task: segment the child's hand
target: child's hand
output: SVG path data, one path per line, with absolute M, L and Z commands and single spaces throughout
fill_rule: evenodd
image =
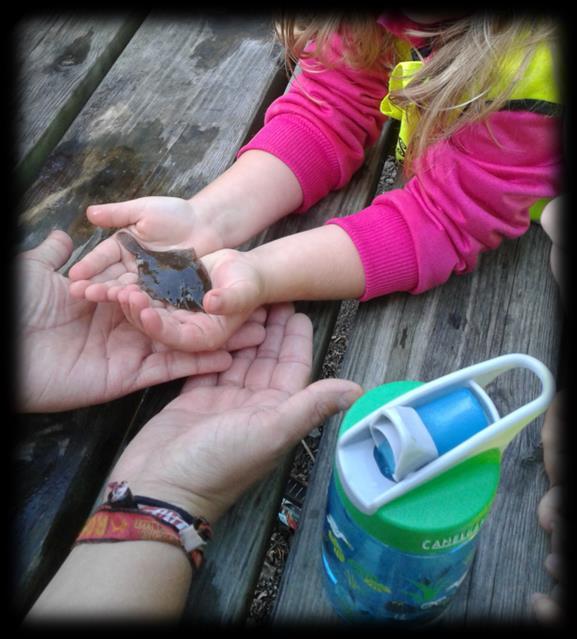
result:
M 203 261 L 207 267 L 212 281 L 212 289 L 205 294 L 203 301 L 203 307 L 207 313 L 222 315 L 244 314 L 268 302 L 263 273 L 258 260 L 253 254 L 230 249 L 224 249 L 205 257 Z
M 115 294 L 127 319 L 148 336 L 163 343 L 187 352 L 212 351 L 224 346 L 233 350 L 230 340 L 242 326 L 245 333 L 248 328 L 245 324 L 254 311 L 266 303 L 263 280 L 253 260 L 245 253 L 225 248 L 202 259 L 209 273 L 213 287 L 204 297 L 203 304 L 206 313 L 175 309 L 152 299 L 135 284 L 128 284 Z
M 90 206 L 87 210 L 87 218 L 96 226 L 123 228 L 131 233 L 142 243 L 152 250 L 172 250 L 193 248 L 199 257 L 220 248 L 221 240 L 218 234 L 208 223 L 201 221 L 190 202 L 179 198 L 154 196 L 124 202 Z M 105 240 L 70 269 L 69 278 L 73 283 L 70 289 L 72 296 L 98 302 L 116 300 L 118 293 L 123 287 L 136 282 L 136 265 L 134 257 L 113 236 Z

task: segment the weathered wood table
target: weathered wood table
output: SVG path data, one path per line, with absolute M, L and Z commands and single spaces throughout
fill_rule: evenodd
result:
M 118 201 L 153 194 L 189 197 L 231 164 L 239 147 L 261 125 L 264 110 L 287 86 L 280 48 L 272 41 L 271 18 L 213 13 L 174 16 L 130 13 L 106 17 L 66 15 L 44 16 L 21 22 L 14 33 L 18 59 L 17 110 L 18 143 L 16 177 L 21 193 L 18 222 L 21 250 L 38 244 L 53 227 L 65 229 L 76 243 L 72 263 L 105 237 L 85 220 L 85 208 L 92 203 Z M 370 388 L 389 381 L 410 379 L 426 381 L 475 362 L 513 351 L 531 354 L 558 372 L 561 326 L 557 289 L 548 269 L 549 242 L 541 228 L 535 226 L 523 237 L 482 258 L 478 270 L 421 296 L 399 294 L 360 305 L 340 374 Z M 180 382 L 151 388 L 108 404 L 62 413 L 21 418 L 14 458 L 17 493 L 16 523 L 21 531 L 16 547 L 14 605 L 24 614 L 60 565 L 103 488 L 106 476 L 126 441 L 179 391 Z M 539 419 L 524 430 L 506 451 L 497 499 L 482 533 L 473 568 L 442 623 L 529 620 L 529 593 L 549 590 L 552 585 L 542 566 L 550 543 L 536 521 L 536 507 L 547 485 L 542 462 Z M 184 621 L 244 623 L 288 476 L 290 454 L 276 471 L 247 493 L 217 527 L 203 567 L 192 585 Z M 271 622 L 336 622 L 321 585 L 320 533 L 339 415 L 326 422 L 296 535 L 293 539 L 271 618 Z M 385 155 L 391 151 L 395 130 L 387 124 L 379 141 L 368 153 L 366 163 L 346 189 L 330 195 L 305 216 L 290 216 L 242 248 L 319 225 L 330 215 L 344 215 L 364 207 L 376 193 Z M 339 311 L 339 303 L 303 303 L 315 327 L 315 376 L 319 376 Z M 500 385 L 499 407 L 507 412 L 538 391 L 535 378 L 513 378 Z

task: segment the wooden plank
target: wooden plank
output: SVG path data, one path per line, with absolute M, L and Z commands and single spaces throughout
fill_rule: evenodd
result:
M 287 455 L 274 472 L 251 489 L 225 516 L 216 528 L 214 540 L 207 548 L 205 565 L 192 584 L 188 600 L 186 619 L 200 622 L 239 623 L 247 617 L 253 591 L 257 582 L 267 544 L 275 521 L 290 469 L 294 451 Z M 345 215 L 366 205 L 374 189 L 379 176 L 384 150 L 390 147 L 395 136 L 391 136 L 391 126 L 386 125 L 378 142 L 368 153 L 365 164 L 355 175 L 347 188 L 326 197 L 305 215 L 292 215 L 279 222 L 248 244 L 249 246 L 321 225 L 323 221 L 334 215 Z M 314 329 L 314 346 L 313 379 L 318 377 L 338 313 L 339 302 L 298 304 L 298 309 L 310 316 Z
M 23 20 L 18 24 L 14 34 L 15 55 L 18 71 L 15 95 L 16 107 L 15 123 L 18 133 L 18 141 L 16 149 L 16 179 L 22 191 L 30 185 L 49 153 L 55 146 L 141 23 L 145 15 L 125 14 L 110 16 L 62 15 L 39 15 Z
M 260 100 L 281 71 L 278 50 L 271 45 L 269 20 L 249 17 L 242 22 L 232 18 L 214 16 L 173 20 L 152 17 L 146 20 L 59 145 L 49 157 L 40 177 L 24 198 L 20 222 L 26 229 L 23 246 L 33 246 L 53 227 L 62 228 L 72 234 L 77 246 L 91 238 L 94 242 L 103 239 L 85 219 L 84 210 L 88 204 L 160 193 L 189 197 L 229 166 L 245 134 Z
M 240 20 L 216 14 L 209 17 L 150 18 L 145 21 L 47 161 L 39 177 L 23 199 L 20 218 L 21 248 L 35 246 L 53 228 L 62 228 L 72 236 L 75 244 L 74 260 L 103 236 L 85 220 L 85 208 L 90 203 L 125 200 L 143 194 L 189 195 L 220 173 L 233 160 L 234 154 L 280 70 L 278 50 L 271 46 L 269 20 L 253 17 Z M 70 540 L 81 526 L 105 478 L 129 425 L 135 406 L 133 397 L 110 405 L 53 417 L 39 416 L 46 429 L 35 432 L 35 417 L 23 418 L 26 435 L 16 449 L 19 460 L 26 459 L 27 484 L 18 487 L 18 501 L 23 520 L 30 521 L 40 513 L 42 528 L 35 532 L 33 545 L 27 543 L 22 549 L 17 597 L 25 609 L 69 551 Z M 154 389 L 157 408 L 165 404 L 175 392 L 173 384 Z M 55 447 L 63 453 L 56 464 L 49 461 Z M 55 443 L 44 445 L 45 438 L 60 433 Z M 114 431 L 116 440 L 106 439 Z M 106 423 L 104 434 L 99 430 Z
M 549 241 L 540 227 L 535 226 L 520 240 L 505 242 L 498 251 L 484 255 L 475 273 L 452 279 L 441 287 L 418 296 L 397 294 L 361 305 L 341 371 L 342 377 L 353 379 L 369 389 L 386 382 L 408 379 L 428 381 L 459 368 L 508 352 L 523 352 L 537 357 L 555 372 L 557 368 L 560 333 L 560 318 L 557 287 L 548 269 Z M 542 465 L 540 446 L 541 417 L 518 435 L 507 450 L 502 467 L 502 480 L 491 514 L 481 533 L 478 551 L 472 571 L 446 615 L 444 622 L 489 620 L 504 621 L 529 619 L 528 596 L 533 591 L 547 591 L 551 584 L 542 566 L 549 542 L 537 523 L 536 506 L 547 485 Z M 338 415 L 327 422 L 306 497 L 300 523 L 283 575 L 273 616 L 274 622 L 337 621 L 323 590 L 320 552 L 326 493 L 331 472 L 337 431 L 342 418 Z M 505 413 L 539 392 L 539 384 L 533 376 L 502 376 L 493 398 L 501 411 Z
M 67 554 L 88 514 L 101 486 L 102 479 L 109 470 L 115 450 L 121 445 L 127 425 L 136 408 L 140 395 L 136 393 L 126 398 L 98 407 L 47 415 L 28 415 L 20 417 L 11 460 L 15 491 L 13 502 L 12 525 L 22 533 L 14 536 L 13 588 L 12 593 L 14 610 L 19 614 L 25 613 L 46 585 Z

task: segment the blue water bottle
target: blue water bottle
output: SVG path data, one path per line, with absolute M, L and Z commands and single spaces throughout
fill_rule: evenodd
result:
M 348 410 L 339 432 L 323 530 L 322 554 L 327 594 L 337 613 L 347 620 L 381 620 L 391 623 L 419 625 L 434 621 L 448 606 L 467 574 L 473 559 L 481 526 L 488 514 L 498 486 L 501 454 L 516 433 L 545 410 L 553 398 L 554 386 L 552 375 L 540 361 L 526 355 L 510 354 L 472 366 L 425 384 L 405 381 L 386 384 L 366 393 Z M 540 396 L 504 417 L 500 417 L 492 401 L 483 388 L 503 372 L 517 367 L 528 368 L 540 378 L 543 387 Z

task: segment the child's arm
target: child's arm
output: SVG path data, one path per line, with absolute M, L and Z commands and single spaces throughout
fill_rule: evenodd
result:
M 365 289 L 361 301 L 398 291 L 423 292 L 444 282 L 453 274 L 467 273 L 474 268 L 481 253 L 498 247 L 505 238 L 512 239 L 520 236 L 530 227 L 529 209 L 538 199 L 556 196 L 560 189 L 561 175 L 561 140 L 559 119 L 526 111 L 501 111 L 489 115 L 489 120 L 466 126 L 450 138 L 431 146 L 420 160 L 416 175 L 403 187 L 378 196 L 368 208 L 347 217 L 335 218 L 328 223 L 340 225 L 351 237 L 359 253 L 365 273 Z
M 330 192 L 344 187 L 363 163 L 366 149 L 376 142 L 386 118 L 380 110 L 380 104 L 387 92 L 389 71 L 383 64 L 370 69 L 358 69 L 347 66 L 341 61 L 343 43 L 339 35 L 333 35 L 326 53 L 330 66 L 321 65 L 314 57 L 300 62 L 301 73 L 294 78 L 288 91 L 273 102 L 265 114 L 265 126 L 239 152 L 240 156 L 249 150 L 258 149 L 267 151 L 284 162 L 293 172 L 301 185 L 303 199 L 296 212 L 305 212 Z
M 365 149 L 376 141 L 385 119 L 378 107 L 386 92 L 387 74 L 384 69 L 367 71 L 350 69 L 336 62 L 335 67 L 321 72 L 309 71 L 309 62 L 288 91 L 271 105 L 265 114 L 265 125 L 248 144 L 240 150 L 237 161 L 213 182 L 189 199 L 158 197 L 147 197 L 125 202 L 90 206 L 87 211 L 88 219 L 98 227 L 126 227 L 143 243 L 156 250 L 193 247 L 200 257 L 222 248 L 238 246 L 290 212 L 304 212 L 330 191 L 344 186 L 363 162 Z M 126 258 L 115 239 L 109 237 L 70 270 L 70 278 L 78 282 L 70 290 L 76 296 L 84 296 L 93 301 L 113 301 L 117 292 L 123 285 L 122 275 L 126 272 Z M 332 45 L 335 61 L 341 45 L 336 37 Z M 112 298 L 107 294 L 112 286 Z
M 453 273 L 464 273 L 473 269 L 480 253 L 497 247 L 504 238 L 516 238 L 528 229 L 529 221 L 528 209 L 535 200 L 553 195 L 560 186 L 560 145 L 558 120 L 527 112 L 500 112 L 492 115 L 489 129 L 483 121 L 465 128 L 455 136 L 432 147 L 422 160 L 419 172 L 405 186 L 377 197 L 369 207 L 348 217 L 334 218 L 324 228 L 291 236 L 253 250 L 246 257 L 255 261 L 261 289 L 266 292 L 257 298 L 263 302 L 285 300 L 359 297 L 362 301 L 397 291 L 419 293 L 444 282 Z M 235 303 L 232 292 L 227 293 L 229 301 L 219 308 L 211 302 L 222 293 L 215 291 L 206 296 L 211 312 L 236 312 L 251 295 L 238 284 Z M 341 235 L 326 232 L 333 225 L 345 232 Z
M 296 208 L 302 202 L 302 191 L 292 171 L 279 159 L 265 151 L 253 150 L 244 154 L 228 170 L 189 200 L 171 197 L 146 197 L 124 202 L 93 205 L 88 208 L 87 217 L 94 224 L 101 227 L 122 227 L 134 234 L 139 241 L 153 250 L 173 250 L 193 247 L 197 255 L 201 256 L 226 247 L 236 246 Z M 128 283 L 127 274 L 135 269 L 133 257 L 123 248 L 113 235 L 101 243 L 70 269 L 69 276 L 72 281 L 70 292 L 75 297 L 97 302 L 116 301 L 118 292 Z
M 531 113 L 502 112 L 492 115 L 490 131 L 483 123 L 470 126 L 454 139 L 446 140 L 431 148 L 422 162 L 421 171 L 403 187 L 378 196 L 369 207 L 348 217 L 331 219 L 324 227 L 286 237 L 244 253 L 232 250 L 219 251 L 204 258 L 211 276 L 214 288 L 205 295 L 204 305 L 209 315 L 187 318 L 185 322 L 141 306 L 134 309 L 133 317 L 145 320 L 140 327 L 154 339 L 176 348 L 196 343 L 195 350 L 219 347 L 231 329 L 240 325 L 251 309 L 265 303 L 306 299 L 338 299 L 359 297 L 362 301 L 397 291 L 418 293 L 442 283 L 453 273 L 465 273 L 473 268 L 480 252 L 498 247 L 504 237 L 514 238 L 525 232 L 529 224 L 528 207 L 537 199 L 555 194 L 560 179 L 558 121 Z M 493 134 L 501 142 L 501 146 L 494 145 Z
M 118 300 L 128 320 L 151 338 L 176 349 L 187 351 L 205 351 L 225 347 L 231 336 L 241 327 L 257 308 L 276 300 L 335 299 L 358 297 L 364 289 L 364 273 L 357 251 L 346 232 L 336 226 L 325 226 L 308 231 L 292 235 L 258 247 L 248 252 L 225 249 L 202 258 L 214 287 L 204 295 L 203 306 L 207 313 L 193 313 L 186 311 L 171 311 L 156 304 L 135 285 L 125 287 L 118 295 Z
M 203 304 L 208 313 L 230 315 L 248 311 L 263 304 L 269 304 L 281 300 L 310 300 L 355 298 L 360 296 L 364 289 L 364 271 L 357 251 L 348 234 L 338 227 L 330 225 L 291 235 L 260 246 L 246 253 L 231 251 L 207 257 L 216 261 L 210 273 L 218 284 L 204 296 Z
M 242 154 L 231 167 L 189 200 L 190 205 L 203 225 L 213 227 L 217 239 L 215 245 L 208 250 L 196 251 L 200 256 L 221 248 L 234 248 L 299 207 L 302 203 L 303 195 L 299 182 L 292 171 L 284 162 L 268 152 L 256 149 Z M 189 240 L 194 247 L 195 237 L 192 233 Z

